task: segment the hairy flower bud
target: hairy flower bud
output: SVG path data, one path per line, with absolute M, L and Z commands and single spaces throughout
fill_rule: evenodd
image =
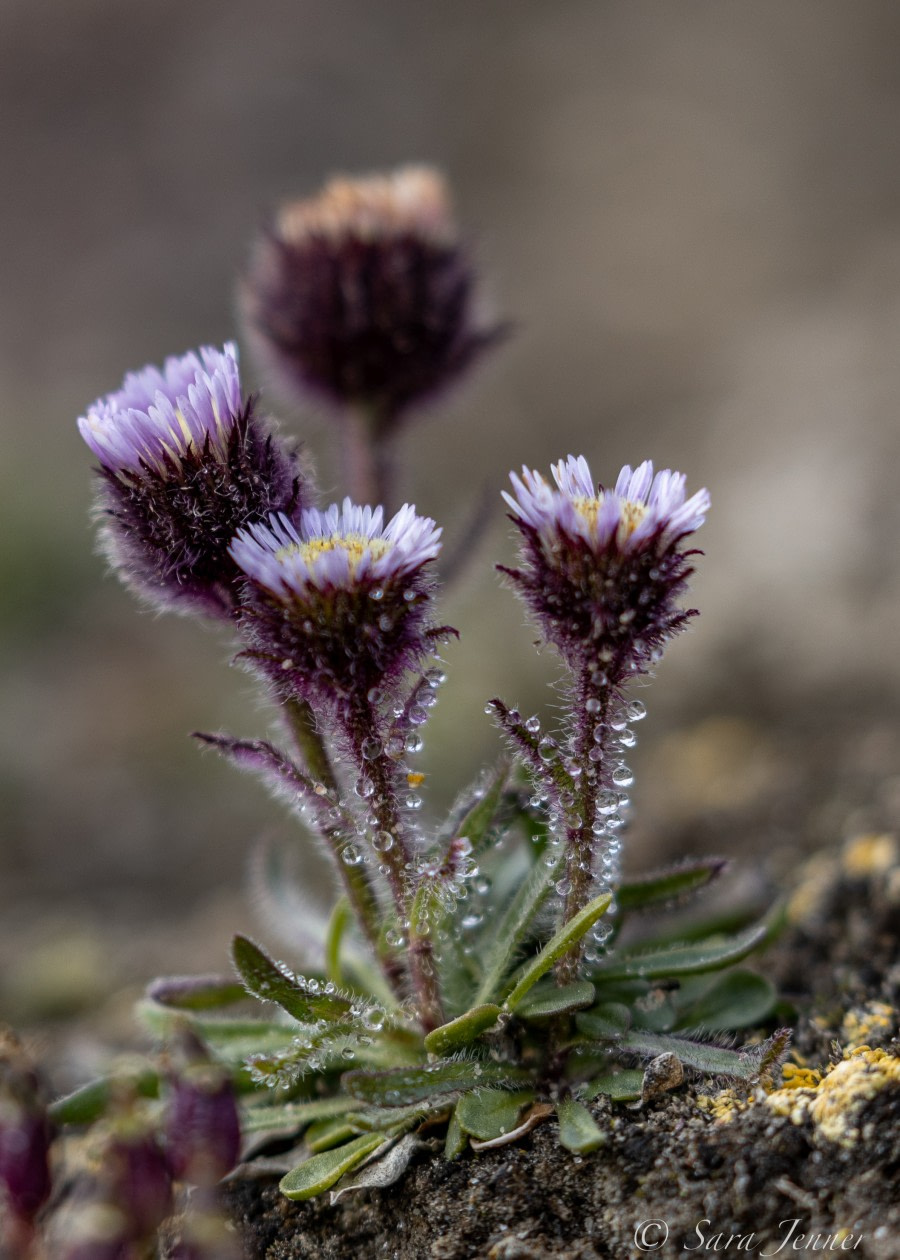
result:
M 51 1131 L 38 1079 L 18 1039 L 8 1031 L 0 1034 L 0 1192 L 5 1192 L 6 1205 L 13 1216 L 24 1222 L 32 1222 L 50 1194 L 51 1182 L 48 1158 L 51 1136 Z
M 228 1173 L 237 1161 L 240 1149 L 240 1125 L 234 1093 L 228 1074 L 213 1063 L 196 1063 L 187 1067 L 173 1080 L 166 1116 L 166 1148 L 170 1167 L 175 1178 L 199 1186 L 212 1186 Z
M 248 331 L 262 360 L 291 389 L 304 396 L 311 393 L 337 405 L 363 406 L 383 432 L 389 430 L 406 410 L 457 377 L 503 331 L 478 313 L 473 269 L 459 241 L 444 180 L 431 168 L 407 167 L 390 174 L 357 179 L 335 178 L 314 198 L 284 205 L 267 233 L 257 242 L 241 291 L 241 307 Z
M 241 625 L 251 649 L 250 654 L 282 693 L 337 707 L 352 697 L 365 697 L 374 688 L 388 695 L 406 672 L 426 656 L 437 634 L 428 623 L 431 583 L 425 569 L 438 553 L 441 530 L 407 504 L 384 526 L 382 508 L 357 507 L 346 498 L 341 509 L 335 504 L 324 513 L 313 509 L 302 512 L 297 530 L 283 515 L 238 532 L 231 550 L 235 561 L 247 576 Z
M 81 435 L 99 461 L 103 485 L 99 505 L 104 522 L 103 547 L 122 578 L 148 600 L 161 606 L 222 616 L 232 611 L 237 575 L 227 549 L 236 529 L 274 510 L 294 514 L 301 492 L 295 458 L 255 413 L 253 402 L 242 397 L 235 346 L 229 342 L 222 351 L 209 348 L 166 360 L 162 370 L 150 366 L 126 377 L 120 390 L 93 404 L 78 422 Z
M 613 491 L 595 487 L 586 459 L 572 457 L 552 467 L 556 490 L 537 472 L 525 468 L 521 478 L 511 474 L 515 495 L 503 494 L 523 539 L 521 568 L 503 569 L 546 635 L 573 669 L 595 671 L 615 686 L 632 674 L 646 669 L 655 652 L 695 614 L 676 605 L 692 571 L 680 543 L 703 523 L 710 499 L 705 489 L 686 500 L 684 475 L 665 470 L 654 475 L 652 463 L 623 467 Z

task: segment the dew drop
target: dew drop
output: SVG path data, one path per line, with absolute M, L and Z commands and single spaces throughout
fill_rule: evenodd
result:
M 618 807 L 619 803 L 619 797 L 618 793 L 608 790 L 602 790 L 597 796 L 595 808 L 598 814 L 605 815 L 614 813 Z
M 362 850 L 357 846 L 353 844 L 348 844 L 343 849 L 341 855 L 342 860 L 345 865 L 352 867 L 358 866 L 362 861 L 363 857 Z
M 405 752 L 412 754 L 418 753 L 422 749 L 424 741 L 421 735 L 417 731 L 407 735 L 404 744 Z
M 627 705 L 625 710 L 628 720 L 634 722 L 642 720 L 647 714 L 646 706 L 640 701 L 636 700 L 631 702 Z
M 531 716 L 524 723 L 526 729 L 529 733 L 536 734 L 540 732 L 541 728 L 541 724 L 540 719 L 536 716 Z
M 417 597 L 416 591 L 413 589 L 408 589 L 403 592 L 403 598 L 405 602 L 410 603 L 414 601 Z
M 393 623 L 392 619 L 388 614 L 384 613 L 379 617 L 378 622 L 379 629 L 384 632 L 389 631 L 392 627 Z
M 384 693 L 380 688 L 374 687 L 367 692 L 367 699 L 371 704 L 376 705 L 380 703 L 384 698 Z
M 554 760 L 557 749 L 556 741 L 548 736 L 544 736 L 541 740 L 538 746 L 538 751 L 540 758 L 546 762 Z
M 623 763 L 616 767 L 611 776 L 613 784 L 617 787 L 628 787 L 632 785 L 634 781 L 634 777 L 629 767 Z
M 363 757 L 368 760 L 377 758 L 383 750 L 381 742 L 375 738 L 368 738 L 362 742 L 361 750 Z
M 367 778 L 361 776 L 356 782 L 354 790 L 359 798 L 367 799 L 373 795 L 374 791 L 374 784 Z
M 403 932 L 399 928 L 391 927 L 385 934 L 385 939 L 390 946 L 397 948 L 402 948 L 406 943 L 406 938 Z
M 601 703 L 596 697 L 591 697 L 586 701 L 585 706 L 586 712 L 593 715 L 600 711 L 601 707 Z
M 408 714 L 408 719 L 411 725 L 422 725 L 426 723 L 428 719 L 427 709 L 420 704 L 416 704 L 411 707 Z
M 422 806 L 422 798 L 412 792 L 403 798 L 403 804 L 405 808 L 415 811 L 420 809 Z
M 619 743 L 624 747 L 630 748 L 635 746 L 637 742 L 637 737 L 634 731 L 627 728 L 622 731 L 619 737 Z
M 387 853 L 394 847 L 394 838 L 392 834 L 385 830 L 380 830 L 373 835 L 372 843 L 374 850 L 379 853 Z
M 447 676 L 445 672 L 438 668 L 433 668 L 426 671 L 424 677 L 429 686 L 433 688 L 439 686 L 445 682 Z

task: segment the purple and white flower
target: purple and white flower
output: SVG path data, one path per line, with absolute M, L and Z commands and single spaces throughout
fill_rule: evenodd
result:
M 383 509 L 356 505 L 346 498 L 341 506 L 302 511 L 296 526 L 285 515 L 271 514 L 267 522 L 251 524 L 239 531 L 230 548 L 231 558 L 246 577 L 239 625 L 249 645 L 249 657 L 265 672 L 281 695 L 298 696 L 316 705 L 337 706 L 341 722 L 376 693 L 384 700 L 396 693 L 406 673 L 433 651 L 435 638 L 442 635 L 431 626 L 430 609 L 433 584 L 429 566 L 439 552 L 441 531 L 430 518 L 421 517 L 407 504 L 385 525 Z
M 570 456 L 552 467 L 554 487 L 538 472 L 523 467 L 521 477 L 511 473 L 514 494 L 503 493 L 523 542 L 521 567 L 503 570 L 525 601 L 550 642 L 556 645 L 569 665 L 579 673 L 587 669 L 614 682 L 644 670 L 665 641 L 682 628 L 693 613 L 676 606 L 692 570 L 680 543 L 703 524 L 710 501 L 705 488 L 688 499 L 684 475 L 667 469 L 654 474 L 652 462 L 623 467 L 612 490 L 596 486 L 585 458 Z
M 557 489 L 553 489 L 539 472 L 523 468 L 521 478 L 511 473 L 515 495 L 502 494 L 515 516 L 550 541 L 559 531 L 582 540 L 597 551 L 613 545 L 626 554 L 652 545 L 668 546 L 702 526 L 711 501 L 705 488 L 687 499 L 685 475 L 668 469 L 654 474 L 652 461 L 645 461 L 633 470 L 629 464 L 623 467 L 612 491 L 596 488 L 586 458 L 570 455 L 566 461 L 561 460 L 551 469 Z
M 77 423 L 83 438 L 104 467 L 114 472 L 152 470 L 165 476 L 166 468 L 204 450 L 207 444 L 220 459 L 225 457 L 229 437 L 243 410 L 236 345 L 229 341 L 221 351 L 207 346 L 179 357 L 167 357 L 162 370 L 152 365 L 125 376 L 122 387 L 94 403 Z
M 210 347 L 166 360 L 162 369 L 150 366 L 126 376 L 121 388 L 94 403 L 78 421 L 80 433 L 100 463 L 102 536 L 103 548 L 123 580 L 156 605 L 220 616 L 230 615 L 241 578 L 227 549 L 237 529 L 274 511 L 296 514 L 302 490 L 294 455 L 256 413 L 253 402 L 242 397 L 236 347 L 229 342 L 221 351 Z
M 430 518 L 418 517 L 413 506 L 405 504 L 385 527 L 382 507 L 356 506 L 346 497 L 341 506 L 332 505 L 324 512 L 312 508 L 301 512 L 298 530 L 285 515 L 271 515 L 268 524 L 256 523 L 239 532 L 230 549 L 233 559 L 252 581 L 284 601 L 303 596 L 311 590 L 350 589 L 364 582 L 381 582 L 413 574 L 439 553 L 441 529 Z

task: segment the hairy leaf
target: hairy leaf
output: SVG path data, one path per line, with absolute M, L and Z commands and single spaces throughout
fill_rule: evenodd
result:
M 616 895 L 620 912 L 642 909 L 681 898 L 701 889 L 719 876 L 728 866 L 727 860 L 719 858 L 711 858 L 686 863 L 630 880 L 620 885 Z
M 752 1027 L 770 1015 L 777 997 L 774 985 L 764 977 L 745 970 L 734 970 L 716 978 L 713 984 L 693 1001 L 683 1000 L 687 995 L 679 994 L 676 1001 L 677 1013 L 675 1028 L 682 1029 L 728 1030 Z
M 511 1088 L 530 1079 L 525 1069 L 471 1059 L 438 1061 L 421 1068 L 402 1068 L 378 1072 L 359 1070 L 346 1072 L 341 1082 L 350 1094 L 364 1102 L 384 1106 L 400 1107 L 432 1097 L 488 1086 Z
M 495 1004 L 486 1004 L 472 1008 L 455 1019 L 433 1030 L 425 1039 L 425 1048 L 431 1055 L 444 1056 L 465 1047 L 475 1041 L 480 1034 L 493 1026 L 501 1014 L 501 1008 Z
M 311 1198 L 330 1188 L 347 1172 L 354 1168 L 384 1144 L 385 1140 L 381 1134 L 365 1134 L 335 1149 L 322 1152 L 303 1162 L 283 1177 L 279 1188 L 288 1199 L 303 1200 Z
M 576 1015 L 576 1027 L 587 1036 L 597 1040 L 620 1040 L 631 1025 L 632 1015 L 628 1006 L 618 1003 L 604 1003 Z
M 284 968 L 274 962 L 248 938 L 238 935 L 233 940 L 233 957 L 235 965 L 249 992 L 262 1000 L 275 1002 L 300 1022 L 313 1023 L 320 1019 L 335 1020 L 346 1018 L 350 1014 L 351 1002 L 341 995 L 312 991 L 307 984 L 299 980 Z
M 584 1153 L 592 1151 L 605 1144 L 607 1140 L 607 1134 L 602 1130 L 586 1107 L 574 1099 L 570 1097 L 562 1100 L 557 1107 L 559 1126 L 559 1139 L 562 1146 L 575 1153 Z
M 612 899 L 611 894 L 605 893 L 590 902 L 577 914 L 560 928 L 535 958 L 531 959 L 522 970 L 514 987 L 504 1003 L 505 1010 L 514 1010 L 537 981 L 574 945 L 581 939 L 607 910 Z
M 636 950 L 621 950 L 600 961 L 591 975 L 599 984 L 607 979 L 669 977 L 706 972 L 724 967 L 745 957 L 765 939 L 768 929 L 766 924 L 757 924 L 745 931 L 731 936 L 713 938 L 695 943 Z
M 275 1105 L 249 1106 L 242 1110 L 241 1129 L 244 1134 L 261 1133 L 292 1128 L 298 1130 L 316 1121 L 344 1114 L 351 1111 L 355 1105 L 352 1099 L 344 1097 L 334 1097 L 300 1102 L 285 1102 Z
M 545 1018 L 589 1007 L 595 998 L 595 986 L 588 981 L 580 981 L 561 987 L 550 984 L 540 984 L 532 990 L 518 1008 L 516 1013 L 520 1018 L 528 1020 Z
M 89 1082 L 67 1095 L 53 1102 L 48 1109 L 50 1119 L 57 1125 L 84 1125 L 93 1123 L 103 1115 L 111 1100 L 124 1089 L 133 1091 L 140 1097 L 151 1099 L 159 1096 L 159 1073 L 150 1067 L 137 1067 L 130 1069 L 126 1067 L 120 1072 Z
M 621 1042 L 622 1048 L 649 1057 L 670 1053 L 676 1055 L 682 1063 L 706 1073 L 728 1075 L 753 1082 L 773 1067 L 786 1050 L 790 1040 L 790 1031 L 780 1030 L 765 1042 L 741 1051 L 736 1051 L 682 1037 L 631 1030 Z
M 505 1135 L 516 1128 L 522 1108 L 534 1099 L 533 1091 L 509 1092 L 483 1087 L 464 1094 L 457 1105 L 456 1116 L 461 1130 L 480 1141 L 489 1141 Z
M 557 862 L 549 867 L 542 862 L 535 864 L 502 915 L 493 934 L 487 942 L 482 979 L 474 1004 L 481 1005 L 500 995 L 504 980 L 513 966 L 517 955 L 535 917 L 547 896 L 565 861 L 563 854 Z

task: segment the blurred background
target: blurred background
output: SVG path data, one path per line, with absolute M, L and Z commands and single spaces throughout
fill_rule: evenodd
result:
M 191 744 L 193 728 L 260 734 L 272 726 L 246 675 L 229 668 L 228 639 L 193 623 L 141 613 L 92 551 L 90 459 L 74 419 L 131 368 L 234 335 L 234 280 L 265 212 L 283 198 L 314 192 L 327 176 L 422 160 L 445 168 L 495 308 L 516 321 L 516 336 L 409 435 L 403 492 L 457 537 L 483 486 L 497 496 L 492 526 L 443 610 L 462 633 L 422 759 L 439 807 L 499 746 L 483 702 L 496 693 L 527 710 L 547 711 L 555 662 L 534 654 L 520 608 L 492 570 L 513 551 L 498 495 L 510 468 L 584 451 L 601 481 L 645 457 L 679 468 L 714 497 L 694 599 L 704 614 L 663 662 L 638 754 L 631 862 L 697 848 L 757 854 L 772 867 L 851 830 L 894 826 L 900 810 L 897 646 L 900 603 L 900 9 L 890 0 L 693 1 L 543 0 L 261 0 L 252 13 L 239 1 L 4 0 L 0 8 L 0 272 L 0 370 L 3 380 L 0 560 L 0 1016 L 27 1022 L 85 1007 L 156 971 L 222 967 L 231 931 L 261 929 L 243 892 L 248 856 L 260 835 L 290 828 L 263 790 Z M 325 494 L 341 494 L 325 418 L 286 408 L 244 357 L 245 378 L 316 457 Z

